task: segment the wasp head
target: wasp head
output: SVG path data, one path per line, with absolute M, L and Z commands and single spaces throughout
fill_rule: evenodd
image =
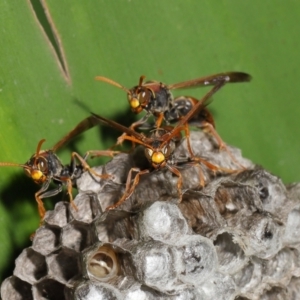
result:
M 44 151 L 38 154 L 35 154 L 30 158 L 28 162 L 25 163 L 24 168 L 25 174 L 32 179 L 35 183 L 40 184 L 44 183 L 48 178 L 49 174 L 49 171 L 47 157 L 47 153 L 48 152 Z
M 172 154 L 173 150 L 170 144 L 166 144 L 168 145 L 164 145 L 161 149 L 159 148 L 145 148 L 145 155 L 148 160 L 151 164 L 153 168 L 157 169 L 165 166 L 171 154 Z
M 139 81 L 139 85 L 131 89 L 128 94 L 128 99 L 131 109 L 134 113 L 139 113 L 148 106 L 152 98 L 155 98 L 155 94 L 153 90 L 150 88 L 144 85 L 143 82 L 145 78 L 145 76 L 141 76 Z

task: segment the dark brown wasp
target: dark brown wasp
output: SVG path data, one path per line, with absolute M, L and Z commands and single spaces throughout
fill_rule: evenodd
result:
M 103 76 L 97 76 L 95 80 L 103 81 L 115 86 L 123 90 L 127 93 L 129 103 L 132 111 L 137 114 L 143 110 L 146 111 L 146 115 L 138 121 L 132 124 L 130 128 L 133 129 L 146 122 L 151 115 L 155 116 L 156 121 L 155 123 L 156 127 L 160 127 L 164 119 L 167 123 L 179 121 L 182 118 L 196 105 L 198 101 L 191 97 L 180 97 L 174 99 L 171 90 L 204 86 L 215 86 L 219 84 L 245 82 L 250 81 L 252 77 L 248 74 L 243 72 L 224 72 L 178 83 L 169 85 L 156 81 L 149 81 L 144 83 L 145 76 L 141 76 L 138 85 L 130 89 L 128 89 L 116 82 Z M 203 110 L 206 107 L 202 107 Z
M 55 152 L 56 151 L 67 143 L 73 138 L 83 132 L 93 127 L 99 123 L 92 115 L 82 121 L 49 150 L 41 150 L 41 146 L 46 141 L 43 139 L 39 142 L 35 153 L 25 164 L 21 164 L 4 162 L 0 162 L 0 166 L 13 166 L 22 167 L 27 175 L 37 184 L 42 185 L 39 191 L 35 193 L 35 198 L 37 202 L 40 219 L 41 224 L 46 212 L 42 199 L 45 198 L 54 196 L 62 191 L 63 186 L 67 186 L 67 192 L 72 206 L 76 211 L 77 208 L 73 201 L 72 192 L 72 187 L 76 179 L 80 177 L 83 171 L 87 171 L 96 176 L 105 179 L 111 176 L 107 174 L 98 174 L 88 165 L 86 161 L 89 155 L 95 151 L 88 151 L 82 158 L 78 153 L 74 152 L 71 155 L 71 161 L 69 165 L 63 165 Z M 96 155 L 111 156 L 119 152 L 117 151 L 106 150 L 108 151 L 96 151 Z M 52 181 L 56 184 L 56 188 L 52 190 L 48 190 L 49 186 Z
M 181 189 L 182 185 L 182 176 L 177 167 L 178 161 L 174 156 L 174 151 L 178 142 L 181 138 L 181 132 L 184 131 L 186 136 L 188 150 L 190 154 L 190 158 L 185 162 L 199 166 L 203 165 L 214 172 L 221 171 L 233 173 L 233 170 L 225 169 L 214 165 L 204 159 L 195 156 L 192 151 L 189 139 L 189 133 L 188 122 L 193 116 L 198 114 L 205 106 L 210 97 L 223 86 L 227 82 L 219 82 L 181 119 L 180 119 L 175 127 L 168 126 L 154 129 L 153 133 L 148 137 L 141 133 L 137 132 L 131 128 L 128 128 L 118 123 L 95 114 L 92 114 L 104 124 L 117 129 L 123 132 L 122 140 L 128 140 L 135 144 L 143 145 L 145 149 L 145 155 L 151 165 L 152 169 L 157 170 L 161 169 L 165 167 L 178 177 L 177 189 L 178 189 L 180 200 L 182 197 Z M 115 209 L 130 197 L 138 183 L 141 175 L 148 173 L 152 170 L 148 169 L 140 170 L 139 168 L 132 168 L 129 172 L 126 183 L 125 193 L 118 202 L 111 206 L 107 207 L 107 210 Z M 200 174 L 200 185 L 204 186 L 204 178 Z M 132 182 L 131 183 L 134 171 L 136 174 Z

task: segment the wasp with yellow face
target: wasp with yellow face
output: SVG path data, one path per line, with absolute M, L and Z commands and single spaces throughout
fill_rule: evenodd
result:
M 30 177 L 33 181 L 41 186 L 40 190 L 34 194 L 37 202 L 40 219 L 41 224 L 43 220 L 46 212 L 42 199 L 45 198 L 54 196 L 61 192 L 64 186 L 66 186 L 71 205 L 76 211 L 77 208 L 73 201 L 72 192 L 72 187 L 76 179 L 80 177 L 83 171 L 87 171 L 96 176 L 105 179 L 111 177 L 107 174 L 99 175 L 89 167 L 86 161 L 89 155 L 95 151 L 88 151 L 82 158 L 78 153 L 74 152 L 71 155 L 71 163 L 68 165 L 63 165 L 59 158 L 54 152 L 63 146 L 73 138 L 83 132 L 99 124 L 99 122 L 95 117 L 91 116 L 82 121 L 72 130 L 49 150 L 41 150 L 41 146 L 46 141 L 43 138 L 38 144 L 36 152 L 25 164 L 20 164 L 4 162 L 0 162 L 0 166 L 13 166 L 22 167 L 24 170 L 26 175 Z M 119 152 L 107 150 L 108 151 L 96 151 L 97 155 L 112 156 Z M 56 186 L 54 189 L 48 190 L 51 182 L 53 182 Z
M 171 90 L 207 86 L 218 86 L 219 84 L 245 82 L 250 81 L 252 77 L 248 74 L 243 72 L 224 72 L 178 83 L 169 85 L 156 81 L 149 81 L 144 83 L 145 76 L 141 76 L 138 85 L 130 89 L 128 89 L 116 82 L 108 78 L 102 76 L 98 76 L 94 79 L 111 84 L 125 91 L 127 94 L 129 104 L 132 111 L 137 114 L 144 110 L 146 114 L 144 117 L 130 126 L 131 129 L 138 127 L 147 121 L 150 116 L 154 116 L 156 128 L 159 128 L 164 120 L 168 123 L 173 122 L 177 122 L 188 114 L 196 104 L 189 97 L 185 97 L 183 104 L 181 99 L 174 99 Z

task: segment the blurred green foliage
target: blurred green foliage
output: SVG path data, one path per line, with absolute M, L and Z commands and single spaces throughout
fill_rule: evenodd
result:
M 282 178 L 285 182 L 300 181 L 298 169 L 299 161 L 298 117 L 300 113 L 300 107 L 298 103 L 300 70 L 299 65 L 300 42 L 297 23 L 300 15 L 300 2 L 291 0 L 283 4 L 281 0 L 265 1 L 222 0 L 218 1 L 125 0 L 105 1 L 101 0 L 83 1 L 40 1 L 46 9 L 46 14 L 37 0 L 28 1 L 5 0 L 0 3 L 1 36 L 0 59 L 0 133 L 1 161 L 25 163 L 35 151 L 39 140 L 46 138 L 45 148 L 49 148 L 92 111 L 129 125 L 131 120 L 124 91 L 94 80 L 95 75 L 107 76 L 129 88 L 137 84 L 140 75 L 167 83 L 173 83 L 224 71 L 242 71 L 250 73 L 253 77 L 252 83 L 228 85 L 214 96 L 214 101 L 210 107 L 215 116 L 218 131 L 225 141 L 242 149 L 244 155 Z M 23 175 L 21 168 L 0 168 L 0 279 L 12 273 L 13 261 L 24 247 L 30 244 L 28 238 L 38 225 L 37 209 L 33 195 L 39 188 Z M 66 164 L 69 160 L 70 150 L 82 152 L 93 149 L 103 149 L 112 144 L 115 136 L 105 135 L 107 129 L 94 128 L 58 153 Z M 60 40 L 65 56 L 69 79 L 67 79 L 53 45 L 56 35 Z M 45 15 L 49 15 L 56 29 L 49 42 L 49 26 L 45 20 Z M 183 93 L 200 98 L 205 93 L 205 89 L 194 89 Z M 35 15 L 31 2 L 37 8 L 39 19 Z M 42 29 L 46 24 L 47 35 Z M 177 91 L 176 95 L 184 92 Z

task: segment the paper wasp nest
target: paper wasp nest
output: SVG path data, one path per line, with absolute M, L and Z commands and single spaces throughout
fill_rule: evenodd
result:
M 129 169 L 137 164 L 142 154 L 120 154 L 104 166 L 96 169 L 114 175 L 111 180 L 95 180 L 86 172 L 78 181 L 79 193 L 76 198 L 77 212 L 66 202 L 58 203 L 53 211 L 47 211 L 44 225 L 37 230 L 32 247 L 25 249 L 17 259 L 14 274 L 3 282 L 1 289 L 2 299 L 49 299 L 53 300 L 64 299 L 88 300 L 103 299 L 145 300 L 150 299 L 204 299 L 244 300 L 253 299 L 300 299 L 300 184 L 284 186 L 280 179 L 241 157 L 239 149 L 230 148 L 237 162 L 233 162 L 226 151 L 219 151 L 211 140 L 203 132 L 195 132 L 190 136 L 195 154 L 214 164 L 229 169 L 239 169 L 238 163 L 248 168 L 238 173 L 228 174 L 213 174 L 204 167 L 184 164 L 179 168 L 183 178 L 183 201 L 179 203 L 176 185 L 178 178 L 165 168 L 142 176 L 132 196 L 117 209 L 103 213 L 106 207 L 119 200 L 125 189 L 125 183 Z M 186 145 L 185 141 L 176 151 L 175 158 L 186 155 Z M 199 187 L 201 169 L 207 182 L 204 188 Z

